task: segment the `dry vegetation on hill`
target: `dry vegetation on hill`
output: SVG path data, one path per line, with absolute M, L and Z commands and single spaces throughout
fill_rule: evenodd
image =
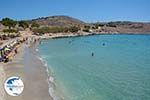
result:
M 100 33 L 106 33 L 104 34 L 111 33 L 144 33 L 149 34 L 150 32 L 150 23 L 138 22 L 121 21 L 111 22 L 106 22 L 88 23 L 82 21 L 75 18 L 74 18 L 67 16 L 52 16 L 48 17 L 43 17 L 35 19 L 22 21 L 18 21 L 15 27 L 12 27 L 13 29 L 18 30 L 26 30 L 24 29 L 28 28 L 35 32 L 50 32 L 54 33 L 61 32 L 77 32 L 78 30 L 87 32 Z M 7 28 L 9 28 L 2 25 L 2 21 L 1 20 L 0 27 L 0 31 L 6 32 L 8 31 L 9 33 L 9 30 L 2 31 Z
M 69 27 L 73 26 L 82 27 L 85 25 L 86 25 L 86 23 L 77 19 L 71 17 L 65 16 L 52 16 L 48 17 L 44 17 L 36 19 L 34 19 L 28 22 L 36 22 L 41 25 L 46 26 L 56 26 L 63 27 L 61 26 L 65 27 Z

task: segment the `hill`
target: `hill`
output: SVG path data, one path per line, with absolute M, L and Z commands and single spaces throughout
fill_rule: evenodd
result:
M 137 22 L 123 21 L 115 21 L 117 22 L 112 22 L 102 23 L 98 22 L 100 23 L 92 23 L 92 25 L 97 25 L 95 26 L 100 27 L 100 29 L 96 31 L 99 32 L 114 33 L 114 32 L 117 33 L 150 33 L 150 23 L 141 22 Z
M 106 33 L 104 34 L 111 33 L 139 33 L 143 34 L 147 33 L 150 34 L 150 23 L 142 22 L 135 22 L 125 21 L 107 22 L 101 22 L 91 23 L 87 23 L 78 19 L 72 17 L 61 15 L 63 16 L 55 16 L 43 17 L 35 19 L 29 20 L 25 20 L 25 22 L 30 25 L 28 25 L 32 32 L 32 25 L 33 23 L 37 23 L 40 26 L 38 30 L 37 28 L 34 32 L 38 32 L 37 31 L 41 32 L 41 31 L 45 33 L 49 32 L 53 33 L 69 32 L 77 30 L 73 28 L 76 27 L 81 31 L 78 32 L 84 31 L 84 32 L 101 33 Z M 24 30 L 24 28 L 22 28 L 18 25 L 20 21 L 17 21 L 17 23 L 14 29 L 19 30 Z M 4 26 L 0 23 L 0 31 L 2 31 L 7 28 L 9 28 Z M 71 26 L 71 29 L 67 29 L 65 28 L 70 28 Z M 42 26 L 47 26 L 43 28 Z M 56 28 L 52 27 L 54 26 L 58 28 Z
M 90 27 L 88 28 L 93 30 L 93 32 L 97 32 L 114 33 L 150 33 L 150 23 L 140 22 L 136 22 L 124 21 L 108 22 L 100 22 L 97 24 L 99 24 L 101 28 L 100 29 L 92 28 L 93 26 L 94 28 L 97 23 L 88 23 L 82 21 L 78 19 L 72 17 L 66 16 L 62 15 L 64 16 L 55 16 L 43 17 L 35 19 L 29 21 L 30 23 L 35 22 L 42 26 L 56 26 L 63 27 L 61 26 L 65 27 L 76 26 L 82 28 L 80 29 L 84 29 L 86 25 Z
M 67 16 L 50 16 L 48 17 L 43 17 L 31 20 L 28 22 L 35 22 L 39 24 L 39 25 L 48 26 L 60 26 L 63 27 L 61 26 L 66 27 L 74 26 L 83 27 L 85 24 L 86 26 L 86 23 L 82 21 L 75 18 L 74 18 Z

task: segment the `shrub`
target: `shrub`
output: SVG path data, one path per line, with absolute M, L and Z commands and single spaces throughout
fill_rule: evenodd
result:
M 3 32 L 6 33 L 18 33 L 18 30 L 12 29 L 4 29 Z
M 24 21 L 20 21 L 19 23 L 19 27 L 21 27 L 25 29 L 29 27 L 29 24 L 28 23 Z
M 71 26 L 73 27 L 68 28 L 69 31 L 73 33 L 80 31 L 79 30 L 79 28 L 75 26 Z
M 89 32 L 89 29 L 83 29 L 84 32 Z
M 89 32 L 90 26 L 89 25 L 85 25 L 83 31 L 85 32 Z
M 106 24 L 100 23 L 95 23 L 94 25 L 97 30 L 99 28 L 97 27 L 102 27 Z
M 64 32 L 64 28 L 62 27 L 52 27 L 50 28 L 49 29 L 49 33 L 59 33 Z
M 36 28 L 32 29 L 33 32 L 38 33 L 43 33 L 41 34 L 46 33 L 55 33 L 68 32 L 78 32 L 79 28 L 77 27 L 68 27 L 70 28 L 64 27 L 43 27 L 39 28 Z
M 9 18 L 3 18 L 1 22 L 4 26 L 8 26 L 9 28 L 10 29 L 12 28 L 10 27 L 15 27 L 17 23 L 17 22 Z
M 106 24 L 106 26 L 111 27 L 117 27 L 117 24 L 112 22 L 110 22 Z
M 49 27 L 44 27 L 40 28 L 35 28 L 31 30 L 36 33 L 42 33 L 40 34 L 47 33 L 48 33 L 49 29 Z
M 31 24 L 31 28 L 39 28 L 40 26 L 38 23 L 34 22 Z
M 90 26 L 89 25 L 85 25 L 84 28 L 86 29 L 90 29 Z

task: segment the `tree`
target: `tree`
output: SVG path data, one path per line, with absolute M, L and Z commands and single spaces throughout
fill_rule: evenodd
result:
M 89 25 L 85 25 L 84 28 L 86 29 L 90 29 L 90 26 Z
M 3 32 L 6 33 L 18 33 L 18 30 L 12 29 L 4 29 Z
M 29 27 L 29 24 L 28 23 L 24 21 L 20 21 L 19 23 L 19 27 L 21 27 L 25 29 Z
M 106 24 L 106 26 L 111 27 L 117 27 L 117 23 L 113 22 L 110 22 Z
M 10 27 L 15 27 L 17 23 L 17 22 L 12 19 L 8 18 L 3 18 L 1 22 L 3 25 L 9 27 L 10 30 L 12 28 Z
M 83 31 L 85 32 L 89 32 L 90 28 L 90 26 L 89 25 L 85 25 Z
M 31 28 L 37 28 L 41 26 L 38 24 L 39 23 L 33 22 L 31 26 Z
M 98 27 L 102 27 L 106 24 L 100 23 L 96 23 L 94 24 L 96 29 L 98 29 Z
M 73 33 L 76 32 L 80 31 L 79 30 L 79 28 L 75 26 L 73 26 L 69 28 L 69 31 Z

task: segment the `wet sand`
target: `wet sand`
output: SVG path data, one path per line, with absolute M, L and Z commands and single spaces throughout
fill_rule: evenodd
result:
M 6 74 L 6 78 L 10 77 L 11 76 L 19 76 L 22 80 L 24 83 L 24 90 L 22 94 L 16 97 L 10 96 L 5 92 L 6 96 L 6 100 L 52 100 L 52 99 L 49 94 L 48 89 L 48 77 L 46 71 L 46 69 L 42 62 L 38 59 L 36 55 L 35 48 L 33 46 L 29 48 L 24 44 L 23 44 L 19 51 L 19 53 L 14 57 L 13 61 L 6 64 L 3 64 L 4 70 Z

